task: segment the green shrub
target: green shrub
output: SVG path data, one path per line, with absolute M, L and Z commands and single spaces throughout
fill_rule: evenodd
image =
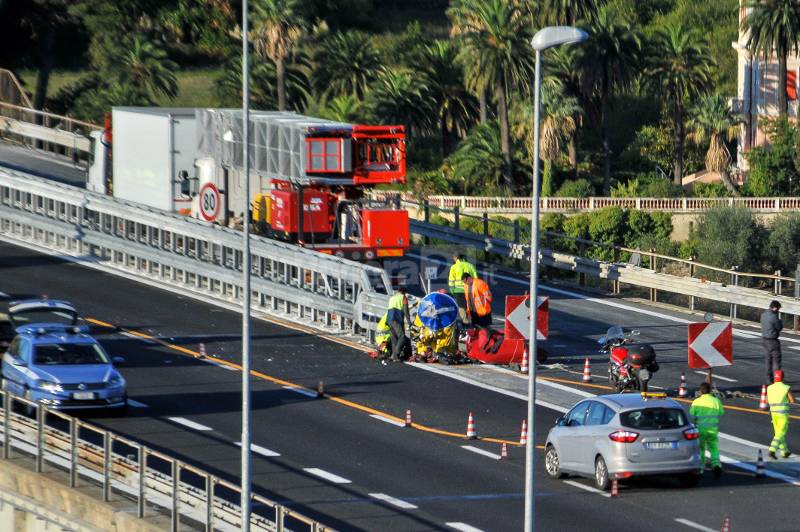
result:
M 581 178 L 579 179 L 565 181 L 560 187 L 555 194 L 555 197 L 570 197 L 583 198 L 592 196 L 595 191 L 591 183 L 586 179 Z
M 764 240 L 764 234 L 763 229 L 756 220 L 751 210 L 740 206 L 732 207 L 723 206 L 712 208 L 706 212 L 697 225 L 696 236 L 696 252 L 698 260 L 703 263 L 727 269 L 736 266 L 742 271 L 759 271 L 761 267 L 761 250 Z
M 783 275 L 793 275 L 800 262 L 800 213 L 793 212 L 779 215 L 773 222 L 765 247 L 765 255 L 772 269 L 780 269 Z
M 718 182 L 710 183 L 704 183 L 700 182 L 693 185 L 692 195 L 696 197 L 706 197 L 710 198 L 719 197 L 726 197 L 730 195 L 724 184 Z

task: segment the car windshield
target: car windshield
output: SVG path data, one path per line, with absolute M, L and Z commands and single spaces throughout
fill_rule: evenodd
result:
M 15 312 L 11 315 L 11 320 L 13 321 L 15 328 L 28 324 L 35 323 L 53 323 L 67 325 L 74 325 L 76 322 L 76 316 L 70 312 L 65 310 L 42 308 Z
M 673 429 L 683 427 L 688 423 L 686 414 L 683 410 L 676 408 L 647 408 L 643 409 L 624 412 L 620 414 L 620 422 L 625 427 L 643 430 Z
M 98 344 L 43 344 L 35 346 L 34 364 L 41 365 L 69 365 L 92 364 L 108 364 L 108 358 Z

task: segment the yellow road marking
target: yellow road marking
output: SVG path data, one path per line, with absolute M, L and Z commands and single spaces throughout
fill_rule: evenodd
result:
M 546 377 L 538 376 L 543 380 L 579 386 L 582 386 L 607 390 L 613 390 L 613 387 L 596 384 L 586 383 L 555 377 Z M 769 411 L 737 406 L 724 404 L 724 408 L 727 410 L 739 411 L 764 415 L 770 415 Z M 692 400 L 678 397 L 671 397 L 671 399 L 688 404 L 692 404 Z M 800 416 L 794 415 L 790 415 L 790 418 L 795 419 L 800 419 Z
M 170 349 L 197 359 L 210 358 L 215 362 L 240 371 L 243 369 L 241 365 L 221 359 L 201 355 L 199 352 L 171 343 L 141 332 L 124 329 L 119 329 L 139 338 L 155 342 Z M 378 415 L 394 421 L 404 423 L 406 418 L 401 418 L 380 410 L 327 393 L 323 393 L 321 397 L 350 408 L 372 415 Z M 317 392 L 301 385 L 269 375 L 256 370 L 251 370 L 250 375 L 278 385 L 302 389 L 313 393 Z M 412 422 L 410 428 L 443 436 L 462 439 L 468 439 L 466 434 L 457 433 Z M 477 440 L 494 443 L 520 446 L 519 442 L 490 437 L 478 437 Z M 116 329 L 114 325 L 92 318 L 86 318 L 87 322 L 106 327 Z M 544 446 L 537 446 L 538 449 Z

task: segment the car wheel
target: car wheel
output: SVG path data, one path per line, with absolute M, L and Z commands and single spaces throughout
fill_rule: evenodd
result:
M 597 456 L 595 463 L 595 483 L 597 488 L 603 491 L 607 491 L 609 488 L 611 482 L 610 481 L 607 466 L 602 456 Z
M 700 475 L 693 473 L 687 473 L 689 474 L 684 474 L 679 477 L 680 486 L 683 488 L 695 488 L 699 484 L 701 477 Z
M 548 475 L 552 478 L 556 479 L 563 478 L 565 475 L 561 471 L 559 458 L 556 450 L 553 445 L 548 445 L 545 454 L 545 468 Z

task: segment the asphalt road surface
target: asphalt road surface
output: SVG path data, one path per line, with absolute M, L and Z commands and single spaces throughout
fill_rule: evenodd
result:
M 499 442 L 463 440 L 468 412 L 474 412 L 480 437 L 516 441 L 526 404 L 518 398 L 406 364 L 381 366 L 359 350 L 300 331 L 256 320 L 253 329 L 253 368 L 258 371 L 253 390 L 254 491 L 285 502 L 342 530 L 513 530 L 523 525 L 524 450 L 511 445 L 509 460 L 498 460 Z M 12 298 L 46 295 L 72 300 L 87 318 L 148 336 L 142 340 L 100 325 L 94 328 L 109 353 L 128 360 L 121 369 L 128 380 L 130 396 L 140 405 L 123 418 L 100 416 L 93 421 L 235 481 L 239 470 L 238 436 L 240 431 L 238 352 L 239 317 L 234 313 L 7 244 L 0 244 L 0 290 Z M 726 514 L 739 530 L 789 530 L 798 487 L 780 479 L 756 479 L 741 467 L 728 466 L 721 481 L 705 478 L 698 489 L 683 490 L 671 479 L 646 479 L 623 485 L 620 496 L 613 500 L 591 490 L 591 482 L 582 479 L 552 480 L 543 475 L 540 459 L 537 477 L 538 524 L 541 530 L 661 530 L 718 529 Z M 578 380 L 575 370 L 609 320 L 641 328 L 643 337 L 677 342 L 677 328 L 663 318 L 615 308 L 611 314 L 605 304 L 553 293 L 550 340 L 554 360 L 564 362 L 568 369 L 542 369 L 542 376 L 563 381 Z M 728 412 L 722 428 L 745 440 L 768 441 L 768 417 L 754 412 Z M 539 445 L 560 412 L 537 407 L 536 440 Z M 408 408 L 423 430 L 403 428 L 372 416 L 402 418 Z M 296 385 L 314 389 L 322 379 L 328 398 L 316 399 L 286 388 Z M 204 362 L 184 353 L 198 352 L 201 341 L 215 363 Z M 736 366 L 724 374 L 745 381 L 752 369 Z M 790 376 L 798 374 L 795 360 L 786 360 Z M 672 373 L 670 357 L 665 355 L 664 376 Z M 800 448 L 796 431 L 790 435 L 790 447 Z M 737 338 L 737 352 L 752 340 Z M 730 403 L 754 407 L 744 399 Z M 585 388 L 596 394 L 605 390 Z

